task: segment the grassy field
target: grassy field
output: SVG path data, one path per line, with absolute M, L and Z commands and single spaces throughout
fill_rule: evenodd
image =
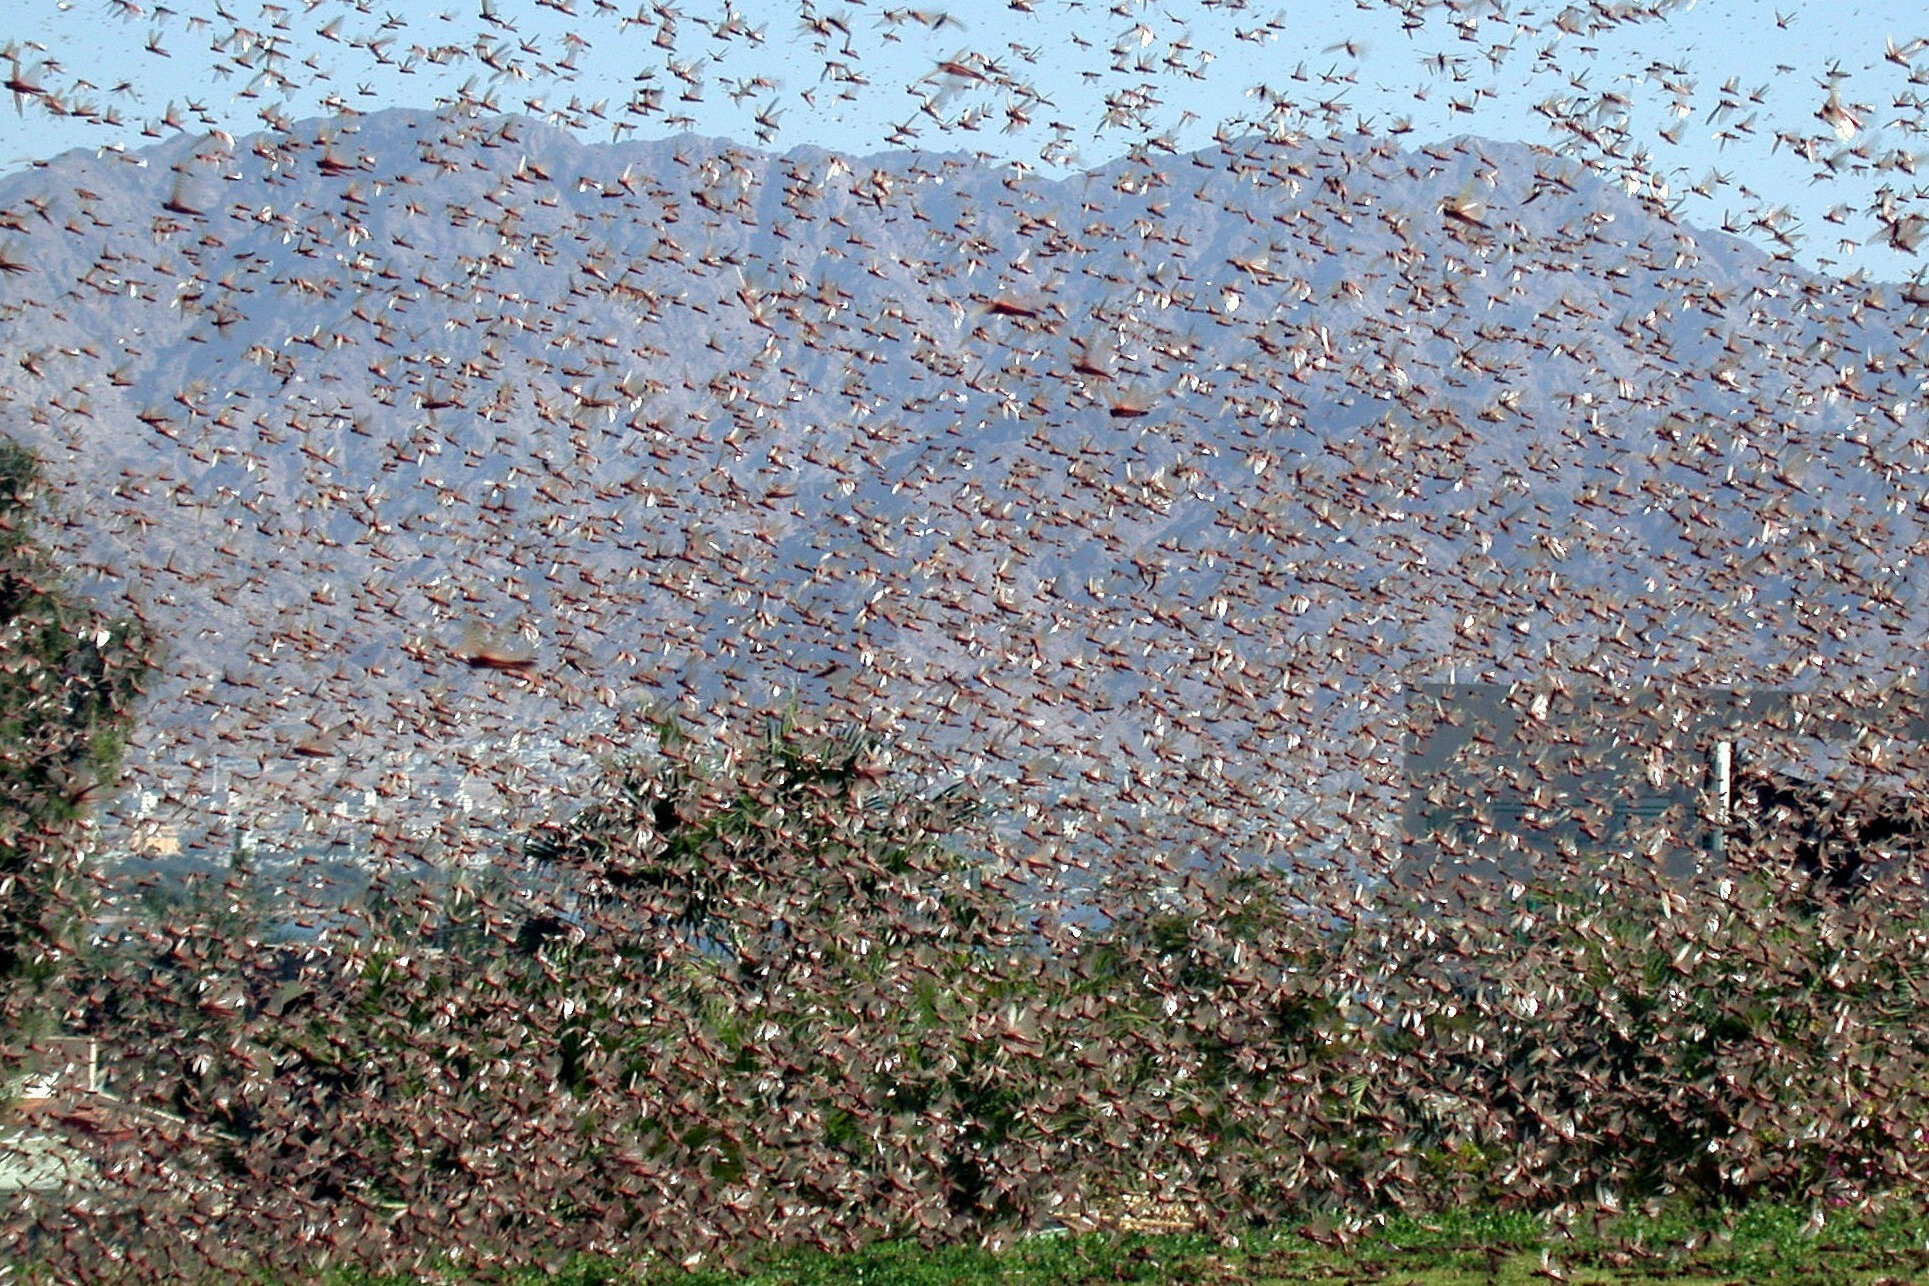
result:
M 1397 1221 L 1361 1231 L 1338 1246 L 1321 1230 L 1317 1241 L 1293 1232 L 1266 1233 L 1232 1242 L 1198 1235 L 1133 1236 L 1106 1234 L 1031 1238 L 1003 1251 L 882 1244 L 851 1255 L 783 1254 L 732 1268 L 634 1270 L 607 1263 L 582 1263 L 548 1280 L 567 1286 L 642 1283 L 654 1286 L 1065 1286 L 1106 1283 L 1283 1285 L 1381 1283 L 1411 1286 L 1502 1286 L 1564 1281 L 1595 1286 L 1690 1286 L 1697 1283 L 1778 1286 L 1891 1286 L 1929 1282 L 1929 1213 L 1902 1211 L 1868 1223 L 1849 1217 L 1817 1224 L 1808 1211 L 1762 1207 L 1728 1216 L 1626 1217 L 1608 1225 L 1559 1231 L 1538 1215 L 1502 1214 Z
M 1398 1218 L 1338 1235 L 1328 1227 L 1263 1232 L 1235 1238 L 1192 1233 L 1134 1234 L 1110 1232 L 1032 1236 L 1002 1249 L 886 1242 L 849 1254 L 776 1250 L 745 1254 L 735 1264 L 653 1264 L 582 1258 L 552 1271 L 508 1275 L 511 1286 L 968 1286 L 1301 1286 L 1534 1286 L 1549 1282 L 1597 1286 L 1929 1286 L 1929 1205 L 1866 1219 L 1849 1214 L 1819 1221 L 1809 1210 L 1759 1205 L 1742 1212 L 1623 1216 L 1612 1221 L 1562 1229 L 1543 1216 L 1522 1212 L 1478 1212 L 1422 1219 Z M 460 1268 L 425 1275 L 375 1276 L 339 1267 L 316 1278 L 264 1272 L 239 1277 L 266 1286 L 319 1280 L 327 1286 L 470 1286 L 474 1273 Z M 61 1280 L 29 1264 L 12 1267 L 23 1283 Z

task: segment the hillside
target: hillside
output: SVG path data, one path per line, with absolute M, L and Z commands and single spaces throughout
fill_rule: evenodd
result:
M 676 704 L 699 723 L 796 699 L 900 736 L 934 776 L 974 775 L 1034 818 L 1014 844 L 1050 864 L 1077 836 L 1156 836 L 1158 852 L 1300 853 L 1343 839 L 1362 859 L 1397 811 L 1404 684 L 1449 679 L 1834 687 L 1903 673 L 1929 620 L 1912 561 L 1923 535 L 1920 302 L 1898 287 L 1810 277 L 1531 148 L 1466 139 L 1407 152 L 1383 141 L 1229 142 L 1054 180 L 951 155 L 763 154 L 714 139 L 592 146 L 527 120 L 395 112 L 298 124 L 288 135 L 176 137 L 137 155 L 68 154 L 1 184 L 0 427 L 47 454 L 75 563 L 150 619 L 172 650 L 123 806 L 220 849 L 227 827 L 299 809 L 319 834 L 417 851 L 474 852 L 476 830 L 553 812 L 595 758 L 631 741 L 647 706 Z

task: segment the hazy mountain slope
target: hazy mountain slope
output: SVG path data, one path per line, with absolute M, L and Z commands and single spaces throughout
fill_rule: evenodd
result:
M 624 740 L 640 703 L 679 700 L 701 718 L 798 695 L 905 734 L 945 765 L 1007 778 L 1015 801 L 1087 797 L 1093 819 L 1153 810 L 1161 840 L 1296 849 L 1350 807 L 1360 825 L 1390 821 L 1403 683 L 1446 676 L 1800 684 L 1899 674 L 1929 623 L 1913 566 L 1924 497 L 1917 310 L 1896 289 L 1809 279 L 1528 148 L 1469 142 L 1406 153 L 1383 143 L 1238 143 L 1048 182 L 952 156 L 767 156 L 710 140 L 590 147 L 530 122 L 394 112 L 247 139 L 175 138 L 137 157 L 67 155 L 2 184 L 0 427 L 40 445 L 64 487 L 76 559 L 110 577 L 174 643 L 140 781 L 196 828 L 211 777 L 235 786 L 212 805 L 240 815 L 302 806 L 318 827 L 357 833 L 381 816 L 461 826 L 418 795 L 547 810 L 559 771 Z M 471 668 L 480 638 L 533 672 Z M 1084 810 L 1059 804 L 1035 840 Z

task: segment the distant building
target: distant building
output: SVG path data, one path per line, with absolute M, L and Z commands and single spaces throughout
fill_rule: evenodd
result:
M 12 1101 L 0 1126 L 0 1195 L 26 1189 L 51 1189 L 89 1179 L 94 1167 L 74 1141 L 60 1130 L 48 1128 L 47 1119 L 62 1108 L 97 1095 L 101 1089 L 97 1041 L 81 1037 L 60 1037 L 41 1041 L 23 1058 L 8 1089 Z
M 15 1092 L 18 1098 L 25 1100 L 45 1100 L 62 1091 L 93 1093 L 102 1089 L 98 1041 L 91 1037 L 64 1036 L 44 1039 L 38 1042 L 26 1056 L 19 1070 Z
M 178 827 L 149 821 L 142 821 L 136 825 L 127 842 L 128 851 L 136 857 L 176 857 L 182 853 L 182 844 Z
M 1783 769 L 1806 746 L 1929 742 L 1929 718 L 1893 699 L 1858 706 L 1844 699 L 1780 690 L 1693 689 L 1659 683 L 1621 692 L 1523 684 L 1416 684 L 1408 698 L 1407 792 L 1397 882 L 1418 887 L 1458 875 L 1478 880 L 1519 879 L 1551 864 L 1615 852 L 1652 856 L 1670 876 L 1685 878 L 1715 859 L 1737 834 L 1759 844 L 1772 826 L 1808 837 L 1789 852 L 1828 874 L 1832 835 L 1856 836 L 1855 812 L 1885 814 L 1884 834 L 1905 831 L 1893 783 L 1858 794 L 1820 782 L 1825 764 Z M 1756 815 L 1771 798 L 1783 809 L 1774 819 Z
M 107 1088 L 98 1042 L 92 1037 L 64 1036 L 39 1040 L 18 1060 L 14 1075 L 0 1099 L 0 1197 L 25 1190 L 50 1190 L 95 1184 L 98 1159 L 110 1149 L 140 1140 L 175 1142 L 186 1138 L 189 1129 L 181 1117 L 121 1100 Z

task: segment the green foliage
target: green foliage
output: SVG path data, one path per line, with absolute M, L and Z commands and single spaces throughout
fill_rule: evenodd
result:
M 887 1241 L 841 1253 L 759 1246 L 735 1257 L 731 1265 L 667 1263 L 653 1257 L 578 1255 L 511 1277 L 512 1282 L 558 1286 L 1048 1286 L 1098 1286 L 1102 1283 L 1250 1283 L 1261 1286 L 1340 1281 L 1395 1281 L 1420 1286 L 1526 1286 L 1551 1280 L 1618 1286 L 1712 1286 L 1743 1281 L 1769 1286 L 1853 1283 L 1881 1286 L 1918 1279 L 1929 1264 L 1929 1227 L 1919 1213 L 1900 1212 L 1870 1220 L 1821 1219 L 1802 1207 L 1762 1204 L 1735 1211 L 1695 1212 L 1677 1208 L 1573 1225 L 1523 1213 L 1474 1208 L 1420 1218 L 1369 1220 L 1339 1230 L 1284 1229 L 1225 1239 L 1195 1235 L 1061 1234 L 1019 1240 L 1000 1248 Z M 457 1264 L 435 1271 L 394 1277 L 340 1271 L 320 1278 L 330 1286 L 399 1286 L 420 1281 L 457 1286 L 474 1279 Z M 267 1283 L 287 1280 L 258 1273 L 242 1279 Z
M 822 1173 L 877 1171 L 881 1149 L 903 1149 L 904 1210 L 926 1232 L 1013 1205 L 987 1169 L 1028 1097 L 982 1032 L 992 1015 L 1017 1023 L 1025 1005 L 1020 928 L 959 847 L 959 832 L 981 811 L 960 786 L 927 794 L 892 783 L 877 739 L 861 733 L 812 729 L 791 716 L 769 720 L 759 741 L 739 750 L 698 744 L 673 726 L 660 730 L 660 754 L 613 766 L 601 798 L 527 846 L 531 859 L 562 874 L 580 925 L 574 942 L 559 934 L 539 946 L 551 969 L 544 982 L 581 997 L 559 1026 L 561 1084 L 592 1098 L 600 1070 L 614 1066 L 627 1084 L 665 1075 L 655 1035 L 639 1039 L 632 1010 L 602 998 L 645 990 L 697 1018 L 710 1056 L 736 1084 L 759 1087 L 746 1103 L 702 1099 L 727 1124 L 661 1128 L 651 1144 L 659 1156 L 678 1146 L 712 1154 L 711 1174 L 740 1182 L 773 1160 L 752 1155 L 727 1122 L 742 1111 L 795 1122 L 794 1148 L 822 1147 Z M 850 1215 L 857 1204 L 888 1212 L 891 1205 L 810 1179 L 808 1200 Z M 855 1077 L 849 1063 L 861 1056 L 873 1074 Z M 895 1124 L 887 1145 L 881 1117 Z
M 1929 967 L 1929 903 L 1905 893 L 1814 912 L 1744 880 L 1673 886 L 1632 867 L 1495 894 L 1451 917 L 1386 901 L 1344 919 L 1309 907 L 1286 873 L 1191 881 L 1181 900 L 1053 936 L 973 858 L 991 847 L 959 793 L 907 787 L 871 741 L 776 721 L 747 744 L 666 736 L 659 754 L 613 766 L 590 804 L 531 838 L 525 850 L 552 878 L 539 933 L 506 873 L 378 879 L 321 944 L 267 948 L 219 908 L 244 903 L 241 870 L 189 932 L 158 931 L 124 961 L 122 985 L 145 996 L 147 1099 L 213 1130 L 201 1171 L 221 1174 L 225 1236 L 257 1255 L 267 1230 L 316 1219 L 357 1240 L 369 1265 L 417 1267 L 453 1250 L 496 1273 L 538 1262 L 596 1273 L 612 1248 L 713 1262 L 755 1246 L 847 1252 L 872 1244 L 957 1245 L 1158 1210 L 1209 1233 L 1250 1239 L 1308 1226 L 1322 1239 L 1352 1237 L 1374 1222 L 1479 1241 L 1486 1270 L 1542 1253 L 1534 1231 L 1614 1219 L 1625 1212 L 1748 1206 L 1868 1215 L 1929 1185 L 1929 1043 L 1919 1019 Z M 290 1245 L 289 1271 L 314 1266 L 314 1246 Z M 1454 1220 L 1465 1208 L 1488 1212 L 1480 1229 Z
M 922 793 L 895 783 L 872 740 L 800 728 L 780 721 L 748 746 L 670 739 L 662 756 L 613 768 L 601 798 L 529 846 L 557 879 L 554 930 L 531 935 L 495 879 L 423 880 L 394 874 L 322 942 L 301 949 L 158 929 L 121 954 L 119 986 L 144 996 L 138 1027 L 120 1031 L 148 1073 L 140 1097 L 211 1130 L 205 1165 L 229 1181 L 230 1219 L 264 1228 L 314 1216 L 362 1227 L 379 1261 L 409 1263 L 454 1239 L 485 1262 L 525 1262 L 524 1248 L 590 1248 L 623 1242 L 681 1248 L 739 1245 L 782 1206 L 785 1238 L 847 1247 L 890 1232 L 945 1239 L 981 1224 L 1036 1220 L 1058 1172 L 1043 1161 L 1068 1146 L 1028 1134 L 1020 1116 L 1039 1098 L 1038 1058 L 1027 1043 L 1038 957 L 966 856 L 960 829 L 974 812 L 958 791 Z M 290 1246 L 290 1271 L 314 1262 Z
M 958 787 L 926 797 L 887 785 L 878 740 L 863 733 L 806 730 L 793 717 L 769 720 L 761 742 L 747 753 L 715 755 L 670 724 L 659 730 L 659 753 L 613 765 L 598 799 L 566 822 L 535 835 L 525 849 L 530 860 L 563 874 L 565 885 L 591 917 L 729 961 L 737 978 L 767 981 L 809 953 L 843 952 L 850 922 L 861 921 L 868 932 L 855 938 L 867 950 L 896 950 L 937 932 L 972 932 L 972 875 L 947 847 L 947 837 L 976 810 Z
M 82 909 L 76 824 L 114 779 L 129 726 L 152 662 L 150 642 L 138 624 L 106 620 L 95 608 L 63 588 L 55 564 L 30 534 L 39 476 L 33 453 L 12 442 L 0 442 L 0 885 L 7 895 L 0 916 L 0 979 L 47 974 L 66 929 Z
M 1384 980 L 1368 992 L 1385 1064 L 1401 1074 L 1374 1081 L 1375 1118 L 1408 1128 L 1425 1161 L 1406 1190 L 1426 1205 L 1497 1200 L 1544 1207 L 1571 1201 L 1632 1201 L 1690 1191 L 1704 1204 L 1788 1199 L 1858 1205 L 1882 1193 L 1919 1188 L 1929 1156 L 1929 1042 L 1920 1026 L 1924 939 L 1919 916 L 1902 906 L 1837 908 L 1821 918 L 1778 901 L 1779 889 L 1736 879 L 1682 887 L 1657 884 L 1633 870 L 1615 870 L 1593 883 L 1529 890 L 1513 905 L 1445 923 L 1423 915 L 1391 918 L 1373 932 L 1370 957 L 1347 964 L 1348 973 Z

